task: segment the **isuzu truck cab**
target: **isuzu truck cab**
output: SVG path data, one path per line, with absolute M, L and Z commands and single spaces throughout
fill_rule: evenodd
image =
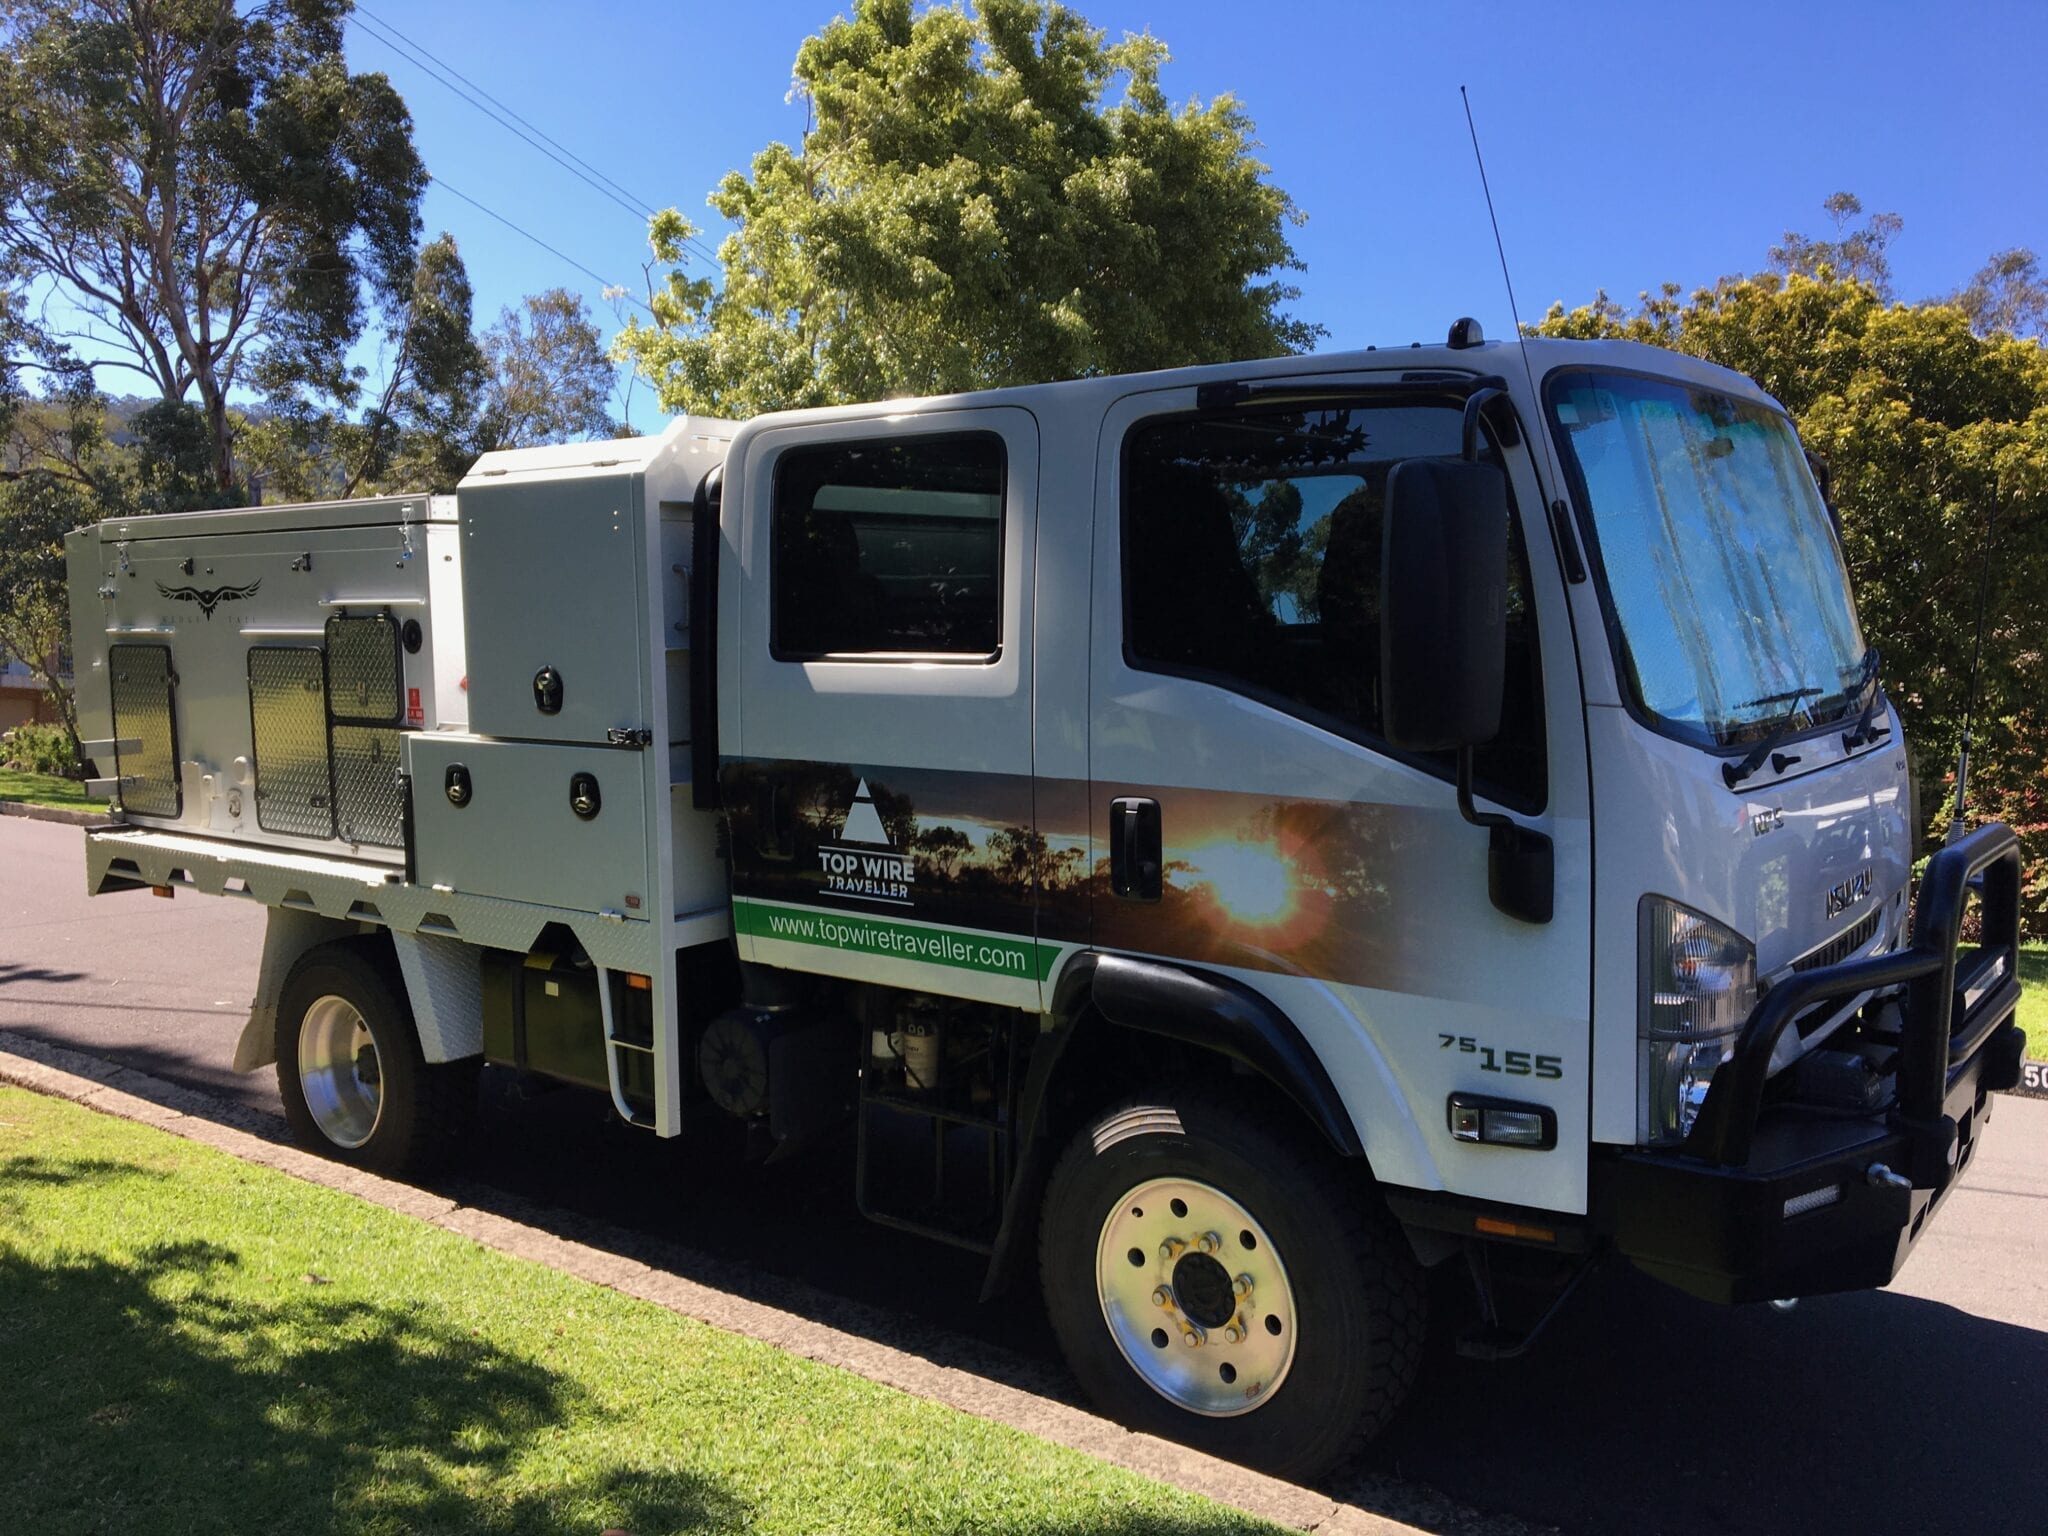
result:
M 270 909 L 260 982 L 236 1065 L 275 1064 L 288 1119 L 307 1146 L 394 1175 L 446 1157 L 474 1110 L 480 1063 L 586 1084 L 655 1136 L 730 1115 L 758 1149 L 846 1148 L 862 1212 L 988 1255 L 987 1293 L 1036 1281 L 1075 1375 L 1124 1420 L 1295 1477 L 1326 1467 L 1387 1421 L 1422 1360 L 1428 1306 L 1468 1298 L 1467 1351 L 1516 1352 L 1590 1264 L 1622 1260 L 1703 1298 L 1742 1303 L 1885 1285 L 1906 1259 L 2019 1070 L 2016 839 L 1989 824 L 1935 852 L 1914 892 L 1913 773 L 1846 575 L 1836 526 L 1786 412 L 1745 378 L 1684 356 L 1622 342 L 1485 343 L 1468 320 L 1446 342 L 716 421 L 685 417 L 658 437 L 487 454 L 454 494 L 110 520 L 70 541 L 80 717 L 116 808 L 85 837 L 90 889 L 214 892 Z

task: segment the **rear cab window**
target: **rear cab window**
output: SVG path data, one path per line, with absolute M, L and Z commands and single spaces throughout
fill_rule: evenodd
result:
M 833 443 L 787 450 L 777 460 L 771 509 L 771 651 L 778 660 L 933 658 L 990 662 L 1001 654 L 1005 455 L 1003 439 L 992 431 Z

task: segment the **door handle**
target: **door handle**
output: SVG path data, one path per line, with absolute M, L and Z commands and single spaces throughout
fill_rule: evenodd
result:
M 1110 807 L 1111 881 L 1114 894 L 1127 899 L 1150 902 L 1160 901 L 1163 893 L 1163 861 L 1160 805 L 1155 800 L 1137 797 L 1114 798 Z

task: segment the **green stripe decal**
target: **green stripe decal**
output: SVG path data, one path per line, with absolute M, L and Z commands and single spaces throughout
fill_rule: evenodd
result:
M 822 946 L 855 953 L 920 961 L 996 975 L 1043 981 L 1050 975 L 1060 948 L 1024 939 L 853 914 L 772 905 L 737 897 L 732 903 L 737 932 L 757 938 Z

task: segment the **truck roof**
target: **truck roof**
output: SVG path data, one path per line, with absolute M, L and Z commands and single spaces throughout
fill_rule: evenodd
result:
M 1078 404 L 1084 395 L 1099 395 L 1102 404 L 1127 395 L 1212 383 L 1326 375 L 1333 378 L 1388 371 L 1504 375 L 1512 384 L 1523 382 L 1523 352 L 1512 339 L 1455 348 L 1443 343 L 1367 348 L 1086 378 L 929 397 L 918 397 L 763 414 L 743 424 L 750 433 L 770 427 L 873 417 L 880 408 L 891 414 L 1005 405 L 1027 408 L 1042 403 Z M 1534 338 L 1527 341 L 1527 365 L 1538 381 L 1559 368 L 1605 369 L 1670 377 L 1783 409 L 1751 380 L 1734 371 L 1685 354 L 1632 341 Z
M 720 451 L 732 439 L 740 424 L 731 420 L 685 414 L 672 419 L 659 433 L 645 436 L 494 451 L 480 456 L 463 479 L 462 486 L 508 481 L 530 476 L 557 479 L 584 471 L 594 474 L 646 471 L 666 456 Z
M 103 538 L 112 541 L 181 538 L 244 531 L 257 525 L 267 532 L 382 526 L 405 523 L 454 522 L 456 515 L 454 499 L 418 493 L 292 504 L 288 520 L 278 517 L 286 504 L 177 513 L 138 514 L 105 519 L 101 524 Z
M 553 479 L 651 469 L 665 457 L 698 458 L 705 467 L 720 460 L 738 432 L 800 424 L 985 406 L 1083 405 L 1092 394 L 1101 406 L 1126 395 L 1219 382 L 1327 376 L 1333 379 L 1388 371 L 1503 375 L 1513 384 L 1523 381 L 1523 353 L 1513 340 L 1494 340 L 1461 347 L 1441 343 L 1356 349 L 1012 386 L 987 390 L 768 413 L 742 422 L 705 416 L 679 415 L 654 435 L 489 452 L 479 457 L 461 483 L 466 488 L 528 477 Z M 1595 368 L 1669 376 L 1782 410 L 1779 403 L 1738 372 L 1671 350 L 1630 341 L 1533 338 L 1526 342 L 1527 367 L 1539 381 L 1558 368 Z M 455 519 L 453 498 L 406 495 L 311 503 L 293 508 L 292 528 L 322 528 Z M 277 507 L 267 507 L 108 519 L 104 536 L 117 539 L 164 538 L 233 531 L 251 526 L 252 513 L 274 530 Z

